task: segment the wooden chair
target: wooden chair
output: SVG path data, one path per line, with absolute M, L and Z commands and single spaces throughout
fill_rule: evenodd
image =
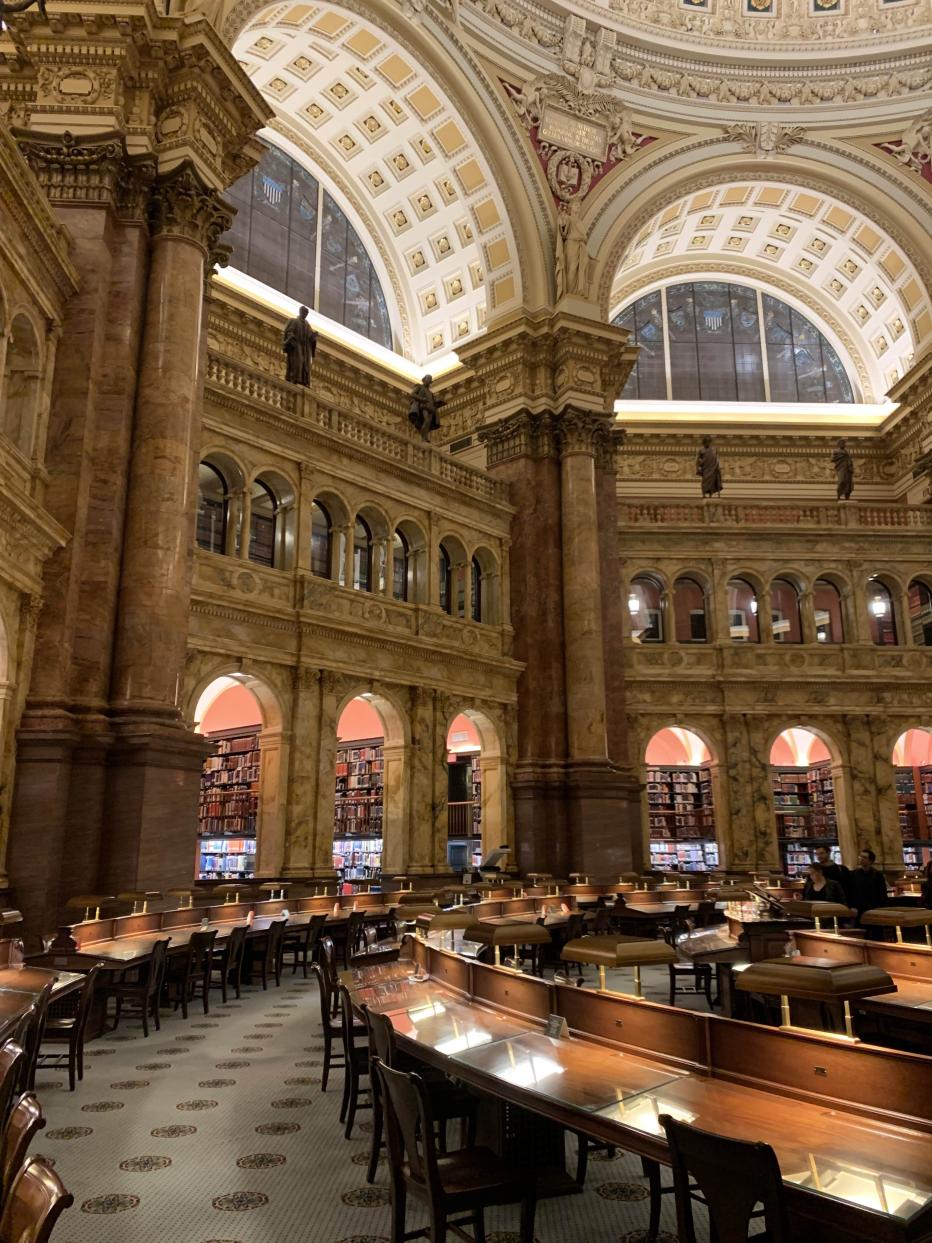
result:
M 420 1076 L 389 1068 L 376 1058 L 373 1069 L 379 1076 L 386 1124 L 391 1182 L 391 1243 L 427 1236 L 434 1243 L 445 1243 L 448 1230 L 469 1243 L 473 1242 L 460 1227 L 470 1223 L 477 1243 L 484 1243 L 484 1208 L 498 1205 L 521 1203 L 520 1243 L 533 1243 L 536 1194 L 532 1174 L 512 1170 L 500 1155 L 488 1148 L 473 1146 L 443 1156 L 437 1152 L 434 1120 L 429 1094 Z M 426 1204 L 430 1217 L 430 1229 L 405 1233 L 407 1198 L 409 1194 Z
M 210 988 L 220 987 L 223 1003 L 228 1001 L 228 989 L 232 984 L 237 999 L 241 998 L 241 981 L 247 930 L 247 924 L 234 926 L 219 947 L 214 949 L 210 969 Z M 216 974 L 218 979 L 214 980 Z
M 331 1068 L 340 1068 L 344 1066 L 343 1056 L 333 1050 L 334 1043 L 338 1042 L 342 1047 L 342 1018 L 333 1018 L 333 1001 L 327 974 L 321 963 L 312 963 L 311 970 L 317 979 L 321 1014 L 321 1027 L 324 1044 L 324 1055 L 321 1082 L 321 1092 L 326 1091 Z M 358 1033 L 362 1034 L 366 1031 L 363 1023 L 357 1023 Z
M 0 1141 L 0 1204 L 4 1201 L 24 1163 L 29 1146 L 35 1134 L 45 1126 L 45 1120 L 36 1097 L 33 1093 L 25 1093 L 18 1099 L 11 1112 Z
M 275 919 L 270 923 L 264 939 L 263 949 L 260 961 L 261 982 L 263 990 L 267 990 L 270 974 L 274 979 L 276 986 L 280 986 L 283 950 L 283 939 L 286 923 L 286 919 Z
M 445 1153 L 447 1149 L 447 1121 L 461 1119 L 466 1121 L 466 1147 L 474 1147 L 478 1112 L 478 1101 L 467 1089 L 458 1087 L 441 1072 L 426 1068 L 415 1059 L 397 1050 L 393 1027 L 387 1015 L 373 1013 L 364 1007 L 363 1016 L 369 1037 L 370 1065 L 375 1057 L 392 1069 L 418 1072 L 428 1088 L 433 1114 L 438 1126 L 438 1139 L 440 1150 Z M 367 1180 L 370 1184 L 374 1182 L 383 1139 L 384 1115 L 379 1079 L 376 1075 L 371 1077 L 373 1114 L 373 1124 Z
M 339 992 L 344 1071 L 344 1090 L 339 1120 L 345 1123 L 344 1136 L 350 1140 L 357 1108 L 371 1108 L 371 1085 L 360 1082 L 370 1076 L 369 1045 L 356 1043 L 359 1037 L 366 1034 L 366 1028 L 354 1019 L 351 999 L 348 990 L 341 984 Z M 370 1100 L 360 1102 L 360 1096 L 364 1093 L 369 1094 Z
M 214 945 L 218 933 L 214 930 L 200 930 L 191 934 L 186 953 L 177 955 L 176 961 L 169 960 L 166 972 L 165 983 L 169 999 L 177 1010 L 180 1004 L 184 1020 L 188 1018 L 188 1004 L 196 997 L 198 984 L 201 988 L 204 1014 L 209 1013 L 209 983 Z
M 73 1196 L 67 1192 L 56 1172 L 40 1157 L 31 1157 L 21 1169 L 6 1198 L 0 1218 L 0 1243 L 47 1243 L 62 1211 L 73 1204 Z
M 586 935 L 585 919 L 582 913 L 574 912 L 568 918 L 563 930 L 562 944 L 566 944 L 568 941 L 580 938 Z M 581 979 L 583 975 L 583 968 L 582 963 L 575 963 L 578 975 Z M 573 965 L 568 964 L 567 969 Z
M 283 956 L 289 953 L 293 954 L 292 975 L 296 974 L 299 966 L 303 967 L 303 977 L 307 979 L 309 963 L 313 958 L 327 918 L 326 913 L 312 915 L 307 924 L 292 929 L 286 928 L 283 938 Z
M 19 1080 L 16 1086 L 15 1093 L 34 1091 L 38 1057 L 46 1026 L 53 982 L 49 981 L 36 998 L 28 1014 L 17 1030 L 19 1041 L 25 1055 L 25 1061 L 21 1064 Z
M 712 987 L 713 971 L 711 964 L 685 959 L 668 964 L 669 980 L 669 1004 L 674 1007 L 677 993 L 683 994 L 687 992 L 698 994 L 703 992 L 709 1009 L 713 1009 Z M 675 951 L 680 939 L 691 931 L 691 926 L 687 916 L 689 908 L 677 906 L 664 932 L 664 938 Z M 680 988 L 680 982 L 686 976 L 691 984 L 691 989 Z
M 664 1127 L 671 1154 L 680 1243 L 697 1243 L 696 1227 L 693 1218 L 693 1205 L 699 1198 L 708 1210 L 710 1231 L 718 1243 L 748 1243 L 751 1220 L 762 1217 L 767 1230 L 753 1235 L 754 1243 L 791 1243 L 780 1169 L 773 1149 L 766 1144 L 741 1141 L 717 1135 L 676 1121 L 667 1115 L 660 1115 L 660 1122 Z M 754 1211 L 759 1202 L 763 1211 Z
M 25 1054 L 22 1046 L 13 1040 L 7 1040 L 0 1049 L 0 1128 L 4 1125 L 9 1115 L 17 1086 L 22 1074 L 25 1061 Z
M 43 1068 L 60 1068 L 67 1057 L 70 1090 L 75 1091 L 76 1080 L 83 1080 L 84 1066 L 84 1040 L 102 964 L 96 963 L 87 972 L 72 1015 L 55 1014 L 56 1006 L 52 1005 L 43 1036 L 43 1044 L 68 1044 L 67 1053 L 43 1053 L 40 1046 L 36 1065 Z
M 330 1013 L 332 1017 L 336 1017 L 339 1003 L 338 994 L 339 981 L 337 976 L 336 961 L 336 952 L 332 938 L 328 936 L 321 938 L 319 943 L 320 947 L 319 958 L 320 965 L 327 979 L 328 994 L 331 1006 Z
M 148 1019 L 151 1012 L 156 1030 L 160 1030 L 159 1006 L 164 978 L 169 942 L 167 938 L 155 941 L 149 960 L 139 968 L 137 977 L 129 981 L 123 980 L 106 985 L 107 995 L 116 997 L 116 1009 L 113 1030 L 118 1027 L 124 1005 L 128 1004 L 138 1009 L 141 1015 L 144 1037 L 149 1036 Z
M 343 964 L 344 968 L 348 967 L 351 958 L 356 951 L 365 945 L 365 911 L 352 911 L 349 916 L 346 927 L 346 937 L 344 947 Z

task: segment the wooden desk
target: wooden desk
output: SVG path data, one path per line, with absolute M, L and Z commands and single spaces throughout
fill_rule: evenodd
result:
M 418 943 L 414 955 L 432 971 L 430 1004 L 388 1011 L 402 1047 L 489 1095 L 607 1143 L 665 1162 L 669 1157 L 657 1118 L 664 1111 L 718 1133 L 771 1143 L 780 1162 L 796 1238 L 809 1241 L 831 1238 L 838 1243 L 928 1243 L 932 1240 L 932 1125 L 924 1102 L 932 1096 L 932 1063 L 929 1059 L 754 1026 L 726 1019 L 528 979 Z M 551 1042 L 540 1029 L 546 1013 L 564 1014 L 575 1038 Z
M 19 1022 L 30 1009 L 48 983 L 52 982 L 51 1000 L 58 1001 L 83 985 L 83 975 L 66 972 L 57 972 L 30 967 L 8 967 L 0 970 L 0 1044 L 12 1036 Z

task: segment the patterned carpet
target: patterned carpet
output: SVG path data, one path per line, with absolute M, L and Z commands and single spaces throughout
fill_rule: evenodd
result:
M 388 1178 L 383 1165 L 374 1188 L 365 1183 L 369 1125 L 364 1112 L 351 1141 L 344 1140 L 338 1118 L 343 1073 L 333 1072 L 327 1094 L 320 1093 L 319 1009 L 315 983 L 287 975 L 280 989 L 244 989 L 242 1001 L 223 1006 L 213 1000 L 207 1018 L 197 1004 L 188 1022 L 165 1013 L 160 1031 L 143 1040 L 138 1020 L 126 1020 L 118 1031 L 88 1045 L 85 1079 L 72 1094 L 56 1072 L 40 1071 L 38 1090 L 48 1121 L 32 1147 L 53 1161 L 76 1201 L 57 1226 L 53 1243 L 388 1243 Z M 636 1159 L 622 1155 L 611 1161 L 592 1157 L 585 1193 L 539 1202 L 536 1232 L 539 1243 L 642 1243 L 648 1214 L 647 1188 Z M 517 1207 L 489 1211 L 486 1223 L 489 1243 L 517 1243 Z M 665 1197 L 662 1243 L 677 1243 L 671 1197 Z M 409 1209 L 409 1229 L 423 1222 Z

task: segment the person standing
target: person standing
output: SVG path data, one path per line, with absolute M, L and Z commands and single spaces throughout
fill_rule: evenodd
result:
M 875 866 L 876 856 L 873 850 L 865 848 L 859 853 L 859 866 L 849 873 L 848 903 L 858 912 L 859 918 L 866 911 L 885 905 L 887 901 L 887 886 L 884 876 Z
M 923 878 L 920 893 L 920 903 L 923 907 L 932 908 L 932 859 L 924 865 L 923 871 Z
M 802 901 L 819 902 L 829 902 L 847 905 L 846 894 L 840 882 L 834 879 L 829 879 L 823 866 L 818 863 L 811 863 L 808 868 L 808 874 L 802 894 Z

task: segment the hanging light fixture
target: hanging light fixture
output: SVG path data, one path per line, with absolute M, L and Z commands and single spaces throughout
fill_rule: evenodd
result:
M 873 597 L 870 602 L 870 607 L 871 611 L 875 617 L 880 618 L 884 617 L 888 611 L 888 602 L 883 596 L 878 594 Z

